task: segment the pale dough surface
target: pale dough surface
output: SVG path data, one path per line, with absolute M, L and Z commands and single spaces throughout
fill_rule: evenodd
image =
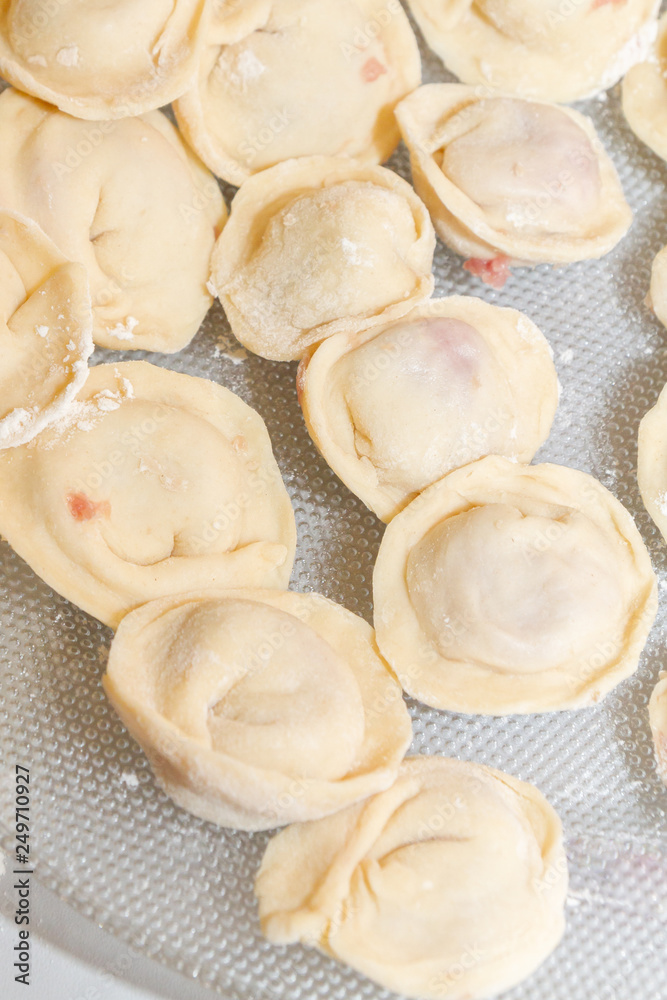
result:
M 523 314 L 470 297 L 456 296 L 424 302 L 396 323 L 377 325 L 361 333 L 342 333 L 327 339 L 301 361 L 297 382 L 300 400 L 309 433 L 332 469 L 382 520 L 389 521 L 424 489 L 454 469 L 489 454 L 500 454 L 528 463 L 548 435 L 558 402 L 558 385 L 550 347 L 538 328 Z
M 634 65 L 624 77 L 622 89 L 622 105 L 626 120 L 636 135 L 663 159 L 667 159 L 667 14 L 661 17 L 658 23 L 658 31 L 655 43 L 646 60 Z
M 153 111 L 136 118 L 86 123 L 12 89 L 0 95 L 0 203 L 35 220 L 66 256 L 85 265 L 89 275 L 94 311 L 94 341 L 108 348 L 172 352 L 180 350 L 193 338 L 213 300 L 207 287 L 212 249 L 227 216 L 217 181 L 185 145 L 176 129 L 161 112 Z
M 619 2 L 594 0 L 565 4 L 560 0 L 408 0 L 411 9 L 429 45 L 462 82 L 524 97 L 566 103 L 592 96 L 614 85 L 631 66 L 645 57 L 655 36 L 658 4 L 653 0 L 626 0 Z
M 655 406 L 647 412 L 640 423 L 638 437 L 637 475 L 639 488 L 645 507 L 663 536 L 667 541 L 667 385 L 662 390 Z
M 4 210 L 0 212 L 0 450 L 24 445 L 62 414 L 86 381 L 88 370 L 88 359 L 93 352 L 91 304 L 86 270 L 80 265 L 67 260 L 35 223 L 20 215 Z
M 106 120 L 138 115 L 169 103 L 187 90 L 193 80 L 208 21 L 210 4 L 205 0 L 117 0 L 113 3 L 103 0 L 58 0 L 49 6 L 42 0 L 6 0 L 0 13 L 0 75 L 19 89 L 80 118 Z
M 667 326 L 667 247 L 664 247 L 655 257 L 652 264 L 650 286 L 648 301 L 655 314 L 662 324 Z
M 252 352 L 271 360 L 298 360 L 309 346 L 339 332 L 362 329 L 376 321 L 400 318 L 431 294 L 434 284 L 431 268 L 436 239 L 426 208 L 408 183 L 386 168 L 364 165 L 342 157 L 312 156 L 287 161 L 247 179 L 233 200 L 230 218 L 216 244 L 212 260 L 212 281 L 237 339 Z
M 528 976 L 557 945 L 563 932 L 567 871 L 560 820 L 542 794 L 533 786 L 485 766 L 439 757 L 407 757 L 392 788 L 367 801 L 322 820 L 291 826 L 269 842 L 256 882 L 261 927 L 268 940 L 278 944 L 300 941 L 312 945 L 355 968 L 388 989 L 412 997 L 474 1000 L 501 992 Z
M 578 708 L 594 704 L 635 671 L 657 609 L 657 585 L 648 552 L 630 514 L 597 480 L 581 471 L 555 465 L 523 466 L 499 457 L 488 457 L 450 474 L 424 492 L 391 522 L 383 537 L 374 572 L 375 625 L 380 649 L 409 693 L 430 706 L 455 711 L 496 715 Z
M 213 383 L 137 361 L 93 367 L 84 388 L 59 421 L 28 445 L 0 453 L 0 532 L 41 578 L 70 601 L 114 628 L 130 609 L 152 599 L 190 589 L 248 586 L 287 587 L 296 547 L 295 517 L 273 455 L 267 430 L 260 416 L 230 391 Z
M 397 102 L 421 83 L 421 68 L 417 42 L 399 0 L 255 0 L 226 12 L 223 5 L 208 33 L 195 86 L 176 102 L 175 110 L 181 131 L 211 169 L 230 183 L 239 185 L 250 175 L 291 157 L 320 154 L 351 156 L 372 164 L 385 161 L 401 139 L 392 110 Z
M 590 120 L 576 111 L 544 102 L 497 95 L 483 88 L 452 84 L 429 84 L 418 89 L 397 106 L 397 119 L 410 154 L 414 187 L 429 209 L 437 233 L 450 248 L 467 257 L 489 260 L 501 254 L 518 263 L 564 263 L 604 256 L 622 239 L 633 219 L 613 163 L 605 151 Z
M 654 689 L 649 704 L 649 715 L 651 728 L 654 741 L 658 770 L 667 786 L 667 674 L 662 673 L 660 680 Z
M 372 628 L 361 619 L 320 595 L 247 589 L 234 591 L 189 593 L 149 603 L 124 618 L 112 646 L 103 685 L 116 710 L 149 757 L 158 781 L 178 804 L 197 815 L 223 826 L 256 831 L 329 814 L 391 786 L 412 737 L 411 723 L 399 686 L 377 651 Z

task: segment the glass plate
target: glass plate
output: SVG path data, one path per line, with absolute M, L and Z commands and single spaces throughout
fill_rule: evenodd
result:
M 55 594 L 2 542 L 0 546 L 0 753 L 0 808 L 2 844 L 12 852 L 14 761 L 31 765 L 33 850 L 38 879 L 82 913 L 131 946 L 235 1000 L 331 1000 L 390 996 L 367 980 L 311 949 L 270 946 L 260 935 L 252 884 L 268 837 L 218 829 L 176 808 L 155 784 L 145 759 L 112 711 L 99 685 L 112 633 Z M 560 947 L 536 973 L 506 996 L 517 1000 L 665 1000 L 667 941 L 667 793 L 656 775 L 646 702 L 667 656 L 664 600 L 638 672 L 596 707 L 580 711 L 496 719 L 439 712 L 408 701 L 415 725 L 412 753 L 452 755 L 498 767 L 538 785 L 563 818 L 571 870 L 567 933 Z M 466 293 L 525 311 L 551 341 L 563 392 L 552 435 L 537 457 L 582 469 L 598 477 L 632 511 L 649 546 L 663 593 L 667 583 L 666 547 L 643 508 L 635 482 L 637 425 L 667 379 L 666 332 L 644 304 L 652 259 L 667 240 L 667 167 L 635 139 L 623 119 L 616 91 L 577 106 L 592 117 L 618 169 L 636 220 L 628 237 L 605 260 L 555 268 L 517 269 L 502 291 L 493 291 L 461 269 L 461 259 L 439 244 L 435 256 L 436 294 Z M 295 392 L 295 365 L 268 362 L 239 349 L 217 304 L 191 346 L 174 357 L 97 351 L 93 362 L 138 358 L 221 383 L 236 392 L 264 416 L 296 512 L 299 540 L 292 587 L 321 593 L 371 620 L 371 573 L 383 527 L 326 466 L 306 434 Z M 424 46 L 424 81 L 452 79 Z M 388 164 L 405 178 L 410 176 L 403 146 Z

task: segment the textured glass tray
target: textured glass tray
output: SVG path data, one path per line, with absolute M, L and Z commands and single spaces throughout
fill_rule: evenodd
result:
M 271 947 L 260 935 L 252 885 L 268 836 L 221 830 L 178 809 L 156 787 L 146 761 L 111 710 L 99 683 L 112 633 L 45 587 L 4 542 L 0 542 L 0 832 L 7 851 L 13 848 L 9 825 L 13 815 L 14 761 L 31 765 L 33 851 L 38 879 L 81 912 L 135 948 L 235 1000 L 388 997 L 370 982 L 310 949 Z M 516 1000 L 667 1000 L 667 792 L 656 777 L 646 704 L 661 667 L 667 667 L 664 599 L 638 673 L 593 709 L 504 719 L 459 716 L 408 703 L 414 719 L 413 753 L 441 753 L 490 764 L 537 784 L 563 817 L 571 869 L 567 932 L 563 943 L 535 975 L 506 996 Z M 537 458 L 567 464 L 596 475 L 636 516 L 661 580 L 661 598 L 667 585 L 667 550 L 640 503 L 635 477 L 637 424 L 667 379 L 667 334 L 644 304 L 653 256 L 667 241 L 667 168 L 629 133 L 615 93 L 579 105 L 594 120 L 614 160 L 636 218 L 630 234 L 604 261 L 516 271 L 502 292 L 492 291 L 462 270 L 460 259 L 438 244 L 435 261 L 436 295 L 467 293 L 524 310 L 552 343 L 563 392 L 552 436 Z M 370 620 L 371 573 L 383 527 L 327 468 L 306 434 L 295 395 L 295 364 L 271 363 L 240 351 L 217 304 L 191 346 L 177 356 L 148 355 L 151 362 L 217 381 L 238 393 L 264 416 L 297 516 L 299 541 L 293 588 L 319 591 Z M 425 81 L 449 79 L 438 60 L 423 47 Z M 402 147 L 389 165 L 408 177 L 407 157 Z M 94 361 L 145 356 L 97 351 Z

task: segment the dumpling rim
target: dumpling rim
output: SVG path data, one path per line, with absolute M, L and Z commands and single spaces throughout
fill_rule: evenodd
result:
M 578 709 L 596 704 L 635 671 L 657 612 L 657 581 L 647 548 L 630 513 L 600 482 L 586 472 L 552 463 L 522 465 L 492 455 L 457 470 L 430 487 L 398 515 L 386 529 L 377 558 L 373 578 L 376 632 L 380 649 L 409 695 L 432 707 L 466 714 L 507 715 Z M 533 487 L 530 498 L 541 503 L 561 505 L 583 514 L 607 534 L 610 521 L 629 549 L 636 567 L 635 600 L 629 609 L 622 648 L 609 659 L 584 671 L 568 675 L 568 664 L 531 674 L 500 674 L 463 660 L 443 657 L 424 634 L 411 602 L 405 575 L 409 553 L 428 531 L 448 517 L 481 505 L 474 498 L 482 496 L 481 504 L 516 502 L 521 492 L 527 496 L 526 481 Z M 569 675 L 579 683 L 567 685 Z
M 535 51 L 526 44 L 503 33 L 474 9 L 474 2 L 463 0 L 407 0 L 409 7 L 428 45 L 449 71 L 465 84 L 489 87 L 525 98 L 552 101 L 562 104 L 592 98 L 614 86 L 634 63 L 646 55 L 653 41 L 660 0 L 639 0 L 642 10 L 637 26 L 616 45 L 607 47 L 604 58 L 596 59 L 595 66 L 591 66 L 591 52 L 587 35 L 583 48 L 584 58 L 566 60 L 556 57 L 546 48 Z M 429 13 L 429 6 L 439 2 L 460 8 L 459 18 L 444 31 L 434 23 Z M 524 87 L 514 89 L 509 81 L 516 76 L 515 66 L 530 66 L 527 74 L 524 69 L 522 79 L 528 81 Z M 502 52 L 502 62 L 508 62 L 508 69 L 502 68 L 503 79 L 499 85 L 492 84 L 489 77 L 498 79 L 499 61 L 493 57 L 494 50 Z M 599 21 L 613 18 L 613 11 L 603 4 L 594 9 Z M 609 34 L 609 28 L 597 27 L 596 39 Z M 554 81 L 554 86 L 545 85 L 545 78 Z M 568 13 L 557 12 L 562 20 Z M 545 62 L 549 71 L 545 73 Z
M 240 186 L 250 177 L 269 167 L 253 170 L 247 167 L 242 160 L 225 153 L 217 137 L 207 125 L 202 94 L 204 83 L 202 79 L 206 62 L 202 52 L 194 84 L 174 102 L 174 112 L 182 135 L 212 172 L 229 184 Z M 407 64 L 401 75 L 404 81 L 404 93 L 393 101 L 393 108 L 421 83 L 421 58 L 417 41 L 407 16 L 396 0 L 398 9 L 394 12 L 387 28 L 391 28 L 398 41 L 399 33 L 404 44 L 401 55 Z M 383 164 L 392 154 L 401 140 L 398 124 L 394 120 L 393 129 L 381 138 L 372 136 L 364 149 L 345 154 L 342 150 L 334 155 L 347 156 L 364 164 Z M 222 48 L 242 41 L 257 30 L 250 15 L 247 25 L 239 31 L 235 20 L 227 32 L 222 21 L 213 34 L 212 46 Z M 377 0 L 357 0 L 365 4 L 371 3 L 383 10 Z
M 377 648 L 372 627 L 349 610 L 317 593 L 298 593 L 294 591 L 247 588 L 188 591 L 151 601 L 128 613 L 121 622 L 112 646 L 102 685 L 116 712 L 147 755 L 154 771 L 151 749 L 163 750 L 167 763 L 164 776 L 156 773 L 157 782 L 177 804 L 204 819 L 228 828 L 260 831 L 293 822 L 321 818 L 391 786 L 412 739 L 412 722 L 401 695 L 400 686 Z M 307 613 L 307 625 L 345 658 L 355 673 L 372 671 L 373 702 L 363 696 L 366 720 L 373 714 L 391 713 L 393 746 L 378 755 L 384 760 L 382 766 L 369 766 L 368 721 L 364 743 L 367 760 L 343 779 L 303 779 L 301 794 L 295 794 L 292 786 L 300 780 L 281 772 L 264 770 L 223 752 L 204 747 L 154 710 L 137 702 L 131 683 L 135 668 L 122 667 L 122 658 L 131 653 L 133 636 L 167 612 L 186 604 L 229 599 L 263 603 L 303 622 Z M 142 726 L 149 731 L 149 739 L 139 737 Z M 195 787 L 187 788 L 188 777 Z M 374 707 L 379 698 L 381 708 Z
M 0 418 L 0 452 L 25 446 L 56 421 L 67 409 L 85 385 L 89 372 L 89 360 L 94 351 L 93 334 L 93 315 L 87 270 L 84 266 L 67 258 L 43 231 L 34 220 L 13 211 L 0 209 L 0 229 L 7 218 L 14 226 L 24 229 L 27 237 L 33 242 L 34 266 L 46 266 L 47 259 L 50 271 L 44 275 L 43 282 L 58 272 L 66 272 L 70 277 L 73 288 L 81 293 L 81 306 L 80 321 L 71 342 L 75 343 L 75 349 L 68 354 L 76 356 L 71 366 L 71 374 L 63 391 L 49 403 L 32 414 L 30 419 L 13 432 L 5 433 L 17 408 L 13 409 Z M 32 291 L 26 300 L 32 297 Z
M 353 329 L 363 329 L 380 320 L 386 321 L 403 316 L 417 304 L 428 299 L 434 289 L 434 278 L 431 270 L 435 243 L 435 233 L 426 207 L 408 182 L 392 171 L 382 166 L 361 164 L 351 158 L 314 156 L 287 160 L 250 177 L 237 192 L 232 202 L 228 221 L 216 243 L 211 260 L 212 284 L 222 304 L 234 335 L 244 347 L 263 358 L 274 361 L 298 361 L 309 347 L 337 333 Z M 264 346 L 253 325 L 231 301 L 225 289 L 235 274 L 249 262 L 271 218 L 295 198 L 310 191 L 315 192 L 343 183 L 356 181 L 373 185 L 402 196 L 411 212 L 418 236 L 410 249 L 410 264 L 415 276 L 415 286 L 411 295 L 397 302 L 390 302 L 379 312 L 372 315 L 342 316 L 309 329 L 300 339 L 302 346 L 271 350 Z
M 349 452 L 336 437 L 329 411 L 332 404 L 332 390 L 326 389 L 330 374 L 340 360 L 392 327 L 425 318 L 440 317 L 470 322 L 494 353 L 495 346 L 501 344 L 509 349 L 511 339 L 517 349 L 526 344 L 526 358 L 516 355 L 517 368 L 506 372 L 510 387 L 520 384 L 528 376 L 538 379 L 543 392 L 538 401 L 539 413 L 518 414 L 519 419 L 536 424 L 530 436 L 535 438 L 534 446 L 527 441 L 517 453 L 518 461 L 529 462 L 548 437 L 558 405 L 558 383 L 550 345 L 536 325 L 526 316 L 515 309 L 497 306 L 472 296 L 452 295 L 441 298 L 433 298 L 417 306 L 401 319 L 387 323 L 383 321 L 360 332 L 340 333 L 320 343 L 302 358 L 297 375 L 297 388 L 308 433 L 327 463 L 348 489 L 386 524 L 424 490 L 398 497 L 398 492 L 376 482 L 357 455 Z M 336 392 L 337 408 L 346 412 L 352 426 L 351 414 Z M 512 401 L 518 403 L 517 412 L 525 398 L 519 400 L 514 392 Z
M 602 257 L 614 248 L 626 234 L 633 221 L 633 214 L 626 200 L 615 166 L 604 148 L 590 119 L 575 109 L 533 99 L 526 102 L 556 108 L 571 119 L 585 133 L 597 155 L 601 181 L 600 203 L 608 220 L 606 230 L 595 237 L 521 235 L 520 231 L 501 230 L 487 222 L 484 211 L 446 176 L 427 150 L 429 135 L 435 126 L 473 104 L 489 99 L 508 98 L 515 101 L 524 100 L 509 94 L 486 90 L 462 84 L 438 83 L 423 85 L 402 101 L 396 111 L 403 138 L 409 151 L 414 187 L 429 210 L 437 234 L 446 245 L 462 256 L 486 260 L 505 254 L 513 264 L 534 265 L 540 263 L 565 264 Z
M 530 975 L 557 947 L 565 928 L 565 901 L 568 879 L 562 821 L 552 805 L 535 785 L 482 763 L 459 760 L 439 755 L 405 757 L 395 785 L 364 802 L 314 823 L 293 825 L 273 836 L 267 846 L 254 884 L 262 932 L 273 944 L 285 944 L 302 940 L 391 990 L 413 997 L 443 997 L 441 991 L 425 992 L 420 984 L 417 990 L 410 974 L 411 967 L 398 961 L 388 968 L 369 957 L 367 962 L 350 962 L 343 947 L 336 947 L 338 924 L 345 919 L 345 901 L 351 874 L 358 871 L 369 848 L 373 846 L 398 810 L 421 790 L 420 776 L 447 769 L 460 772 L 462 781 L 499 782 L 498 794 L 504 799 L 511 798 L 516 810 L 531 828 L 540 850 L 548 891 L 545 917 L 550 917 L 545 944 L 538 961 L 527 962 L 518 977 L 514 965 L 502 980 L 497 974 L 484 990 L 469 995 L 479 997 L 504 991 Z M 308 884 L 299 892 L 300 900 L 292 899 L 281 908 L 279 904 L 280 884 L 275 885 L 274 874 L 289 869 L 303 857 L 305 841 L 311 853 L 321 830 L 327 858 L 302 867 Z M 511 965 L 514 955 L 509 957 L 506 964 Z
M 169 20 L 178 13 L 187 20 L 195 35 L 195 43 L 181 66 L 178 80 L 168 73 L 161 87 L 155 87 L 153 81 L 157 78 L 144 76 L 129 87 L 110 97 L 88 94 L 72 97 L 39 81 L 9 45 L 4 33 L 0 31 L 0 75 L 18 90 L 52 105 L 71 116 L 87 120 L 115 120 L 130 116 L 134 117 L 149 111 L 158 109 L 174 101 L 186 90 L 198 64 L 199 56 L 209 18 L 209 0 L 174 0 L 174 9 L 169 16 Z M 165 22 L 159 38 L 173 34 L 173 27 Z M 127 94 L 146 91 L 147 96 L 131 100 Z M 175 48 L 176 54 L 183 46 L 179 41 Z
M 143 604 L 151 598 L 137 594 L 137 583 L 125 582 L 124 586 L 117 586 L 116 575 L 105 572 L 101 576 L 75 560 L 52 534 L 47 519 L 41 515 L 38 523 L 33 515 L 30 532 L 25 530 L 26 514 L 21 508 L 24 482 L 31 479 L 31 461 L 38 438 L 23 448 L 31 451 L 7 450 L 0 453 L 0 530 L 11 546 L 41 580 L 71 603 L 114 630 L 130 610 Z M 284 561 L 266 572 L 278 589 L 288 587 L 296 549 L 296 528 L 294 512 L 274 455 L 268 431 L 261 416 L 232 391 L 203 377 L 188 375 L 142 361 L 125 361 L 98 365 L 91 368 L 80 399 L 92 396 L 107 383 L 96 384 L 110 372 L 117 379 L 127 378 L 135 388 L 142 381 L 159 379 L 160 386 L 146 391 L 143 386 L 135 397 L 178 408 L 196 401 L 198 412 L 208 409 L 233 412 L 234 418 L 252 422 L 256 442 L 253 448 L 262 462 L 267 462 L 276 473 L 272 514 L 280 541 L 263 539 L 266 544 L 282 546 L 286 552 Z M 201 567 L 200 576 L 213 577 L 214 569 Z M 21 464 L 13 469 L 2 467 L 13 459 Z M 37 490 L 35 503 L 40 504 L 41 491 Z M 46 428 L 47 434 L 57 429 Z

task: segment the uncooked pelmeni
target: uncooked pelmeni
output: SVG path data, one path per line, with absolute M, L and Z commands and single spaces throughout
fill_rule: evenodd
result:
M 181 807 L 222 826 L 248 830 L 268 829 L 291 822 L 323 817 L 391 786 L 413 735 L 400 687 L 375 649 L 373 629 L 361 619 L 320 595 L 248 589 L 226 592 L 184 594 L 146 604 L 123 619 L 111 648 L 104 685 L 112 704 L 148 756 L 159 783 Z
M 217 243 L 212 260 L 212 281 L 237 339 L 251 351 L 271 360 L 295 360 L 311 345 L 337 333 L 361 329 L 380 319 L 388 321 L 404 316 L 416 304 L 428 298 L 435 284 L 431 272 L 435 238 L 427 210 L 406 181 L 380 166 L 366 166 L 342 157 L 315 156 L 286 161 L 248 179 L 233 200 L 230 218 Z
M 548 343 L 529 318 L 514 310 L 497 307 L 471 297 L 455 296 L 426 302 L 395 323 L 377 325 L 361 333 L 343 333 L 328 339 L 302 360 L 296 382 L 309 433 L 331 468 L 385 522 L 428 486 L 452 470 L 491 453 L 529 462 L 549 434 L 558 399 L 558 383 Z
M 94 342 L 109 348 L 173 352 L 185 346 L 196 333 L 213 299 L 207 287 L 212 249 L 227 215 L 217 181 L 189 150 L 167 118 L 158 111 L 115 122 L 84 122 L 10 89 L 0 96 L 0 204 L 34 218 L 67 257 L 85 265 L 89 274 L 94 311 Z
M 585 0 L 566 4 L 560 0 L 407 0 L 429 45 L 461 81 L 524 97 L 565 103 L 588 97 L 607 89 L 617 82 L 633 64 L 646 57 L 656 33 L 656 18 L 659 5 L 655 0 Z
M 419 756 L 405 759 L 394 787 L 364 802 L 319 821 L 291 826 L 270 840 L 255 885 L 262 931 L 277 945 L 303 941 L 352 966 L 386 988 L 408 997 L 465 1000 L 495 996 L 530 975 L 557 945 L 563 933 L 567 872 L 560 819 L 537 788 L 489 767 L 446 758 Z
M 286 588 L 295 552 L 295 523 L 292 508 L 275 461 L 266 427 L 259 415 L 233 393 L 216 384 L 140 362 L 94 366 L 83 389 L 60 420 L 27 445 L 0 453 L 0 533 L 54 590 L 113 628 L 129 610 L 149 600 L 190 589 L 254 586 Z
M 65 411 L 85 382 L 88 372 L 87 362 L 93 350 L 91 305 L 86 272 L 82 266 L 66 259 L 34 222 L 3 209 L 0 213 L 0 298 L 2 317 L 0 328 L 0 450 L 24 445 Z
M 637 477 L 640 491 L 645 507 L 666 541 L 667 539 L 667 385 L 664 386 L 654 407 L 647 412 L 640 423 L 638 437 Z
M 501 457 L 488 457 L 454 472 L 425 491 L 392 521 L 383 537 L 374 573 L 375 623 L 379 648 L 395 671 L 405 690 L 423 702 L 440 709 L 497 715 L 578 708 L 596 703 L 621 681 L 634 672 L 657 610 L 657 584 L 646 548 L 629 512 L 599 482 L 585 473 L 557 465 L 522 466 Z
M 398 105 L 397 118 L 410 153 L 414 186 L 428 207 L 438 236 L 456 252 L 471 258 L 470 270 L 492 280 L 499 272 L 495 266 L 499 261 L 532 264 L 543 262 L 559 264 L 603 256 L 615 246 L 627 231 L 633 219 L 616 172 L 589 119 L 569 108 L 503 96 L 480 95 L 479 89 L 455 84 L 431 84 L 421 88 Z
M 653 261 L 651 272 L 650 288 L 647 303 L 652 309 L 657 317 L 663 325 L 667 326 L 667 247 L 664 247 L 656 256 Z
M 663 159 L 667 159 L 667 13 L 658 21 L 658 32 L 654 47 L 647 60 L 634 65 L 628 72 L 623 81 L 622 92 L 622 106 L 627 122 L 638 137 Z
M 667 673 L 663 673 L 660 680 L 654 689 L 649 704 L 649 714 L 651 729 L 654 741 L 658 770 L 667 785 Z
M 137 115 L 165 105 L 185 92 L 193 80 L 208 20 L 209 6 L 207 0 L 143 0 L 139 6 L 135 0 L 52 0 L 6 0 L 0 14 L 0 74 L 17 88 L 80 118 L 105 120 Z
M 182 132 L 211 170 L 232 184 L 240 185 L 250 175 L 291 157 L 320 154 L 349 156 L 377 164 L 387 159 L 401 139 L 393 112 L 395 103 L 421 83 L 421 70 L 417 42 L 399 0 L 254 0 L 229 11 L 223 6 L 207 35 L 207 44 L 200 61 L 197 82 L 174 106 Z

